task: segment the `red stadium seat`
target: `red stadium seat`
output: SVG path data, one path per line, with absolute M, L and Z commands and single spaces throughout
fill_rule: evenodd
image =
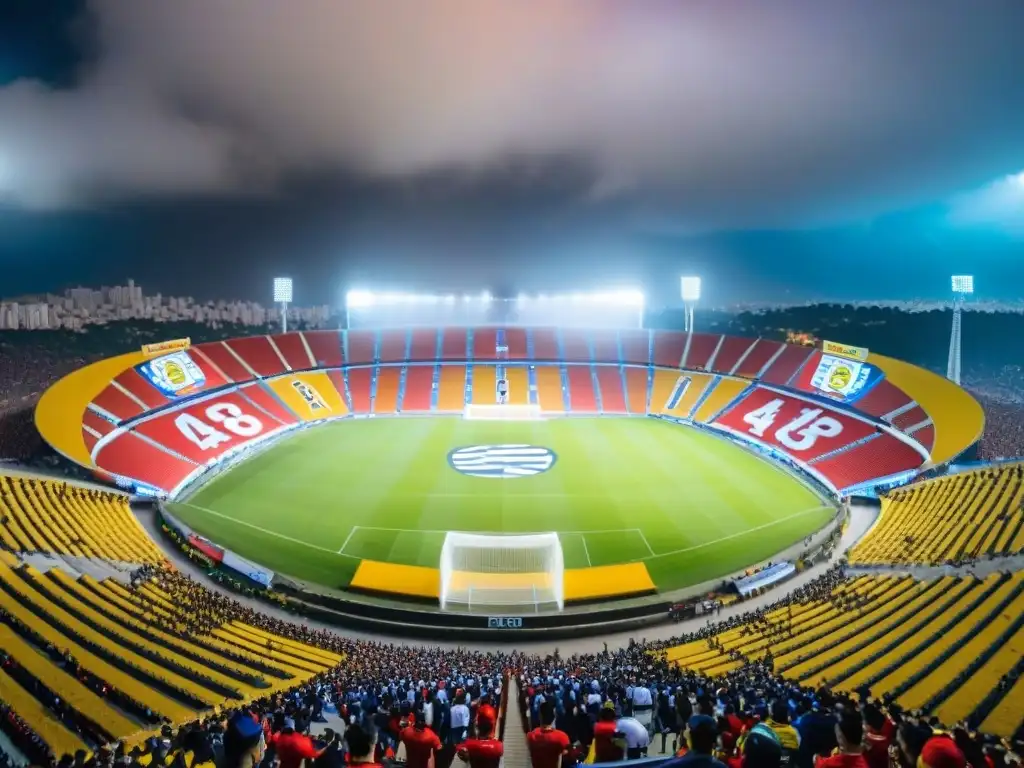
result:
M 761 372 L 783 352 L 785 345 L 780 342 L 764 339 L 758 339 L 755 345 L 747 352 L 745 356 L 737 365 L 734 374 L 753 379 L 759 378 Z
M 505 336 L 506 343 L 508 347 L 508 360 L 525 360 L 529 358 L 527 344 L 527 333 L 525 329 L 519 328 L 513 329 L 506 329 Z
M 882 478 L 920 467 L 924 459 L 915 449 L 890 434 L 880 433 L 875 437 L 834 456 L 824 458 L 811 465 L 814 470 L 827 478 L 835 487 L 841 491 L 877 478 Z
M 473 351 L 472 358 L 475 360 L 494 360 L 498 358 L 496 350 L 497 344 L 497 329 L 493 328 L 478 328 L 473 331 Z
M 686 334 L 674 331 L 654 331 L 654 365 L 669 368 L 679 368 L 686 348 Z
M 425 412 L 431 409 L 432 395 L 435 365 L 409 365 L 406 370 L 404 397 L 401 403 L 401 410 L 405 412 Z
M 357 365 L 371 363 L 375 361 L 377 338 L 376 332 L 370 331 L 346 331 L 345 336 L 345 363 Z
M 369 413 L 371 404 L 371 394 L 372 368 L 353 368 L 347 371 L 348 386 L 352 401 L 351 405 L 353 413 Z
M 570 365 L 566 367 L 569 386 L 569 397 L 571 412 L 578 413 L 585 413 L 598 412 L 593 379 L 590 366 L 580 365 Z
M 555 330 L 548 328 L 536 329 L 529 332 L 532 337 L 533 347 L 533 359 L 540 361 L 559 361 L 561 358 Z
M 693 333 L 690 340 L 683 359 L 683 367 L 692 370 L 709 370 L 713 357 L 717 357 L 716 352 L 719 348 L 720 343 L 724 344 L 723 337 L 718 334 L 711 334 Z
M 342 364 L 342 349 L 340 332 L 332 330 L 322 330 L 320 331 L 306 331 L 302 334 L 307 343 L 317 367 L 324 368 L 337 367 Z
M 304 334 L 299 331 L 285 334 L 280 334 L 270 337 L 271 342 L 285 362 L 289 370 L 299 371 L 319 367 L 317 362 L 309 346 Z
M 622 361 L 628 363 L 646 365 L 650 363 L 651 339 L 651 332 L 646 330 L 623 330 L 619 332 L 620 345 L 622 352 Z
M 754 348 L 756 341 L 748 338 L 727 336 L 722 338 L 721 343 L 717 345 L 716 351 L 712 353 L 712 357 L 704 367 L 715 372 L 725 374 L 733 374 L 748 352 Z M 688 363 L 698 360 L 694 355 L 693 343 L 687 356 Z
M 403 330 L 388 330 L 381 332 L 380 338 L 379 357 L 380 362 L 388 363 L 401 362 L 406 361 L 409 339 L 409 335 L 407 331 Z
M 810 359 L 815 352 L 813 348 L 786 344 L 781 354 L 771 363 L 761 376 L 761 380 L 767 383 L 782 386 L 787 385 L 796 374 L 810 363 Z
M 234 382 L 241 383 L 253 379 L 253 374 L 223 342 L 212 342 L 198 345 L 190 348 L 190 355 L 194 355 L 197 359 L 204 362 L 228 383 Z
M 436 359 L 438 354 L 438 339 L 439 335 L 437 329 L 415 329 L 412 331 L 410 361 L 432 361 Z
M 445 328 L 442 332 L 442 338 L 441 357 L 445 360 L 466 360 L 468 356 L 468 336 L 466 328 Z
M 111 440 L 103 444 L 93 458 L 98 467 L 114 475 L 130 478 L 155 488 L 170 491 L 198 469 L 197 464 L 175 456 L 130 432 L 122 432 Z
M 570 362 L 591 362 L 593 358 L 590 347 L 591 335 L 590 331 L 575 329 L 566 329 L 555 332 L 561 336 L 561 359 Z M 618 359 L 616 355 L 611 361 Z
M 285 361 L 277 349 L 272 345 L 268 336 L 254 336 L 234 339 L 224 342 L 246 368 L 253 373 L 261 377 L 273 376 L 288 371 Z
M 601 409 L 602 413 L 626 413 L 627 411 L 625 395 L 623 391 L 623 377 L 619 366 L 598 365 L 594 366 L 600 394 Z

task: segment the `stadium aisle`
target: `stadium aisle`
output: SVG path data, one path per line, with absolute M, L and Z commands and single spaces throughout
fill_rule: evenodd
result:
M 606 642 L 612 648 L 626 646 L 630 639 L 652 640 L 669 638 L 697 630 L 706 623 L 705 617 L 686 621 L 644 628 L 639 639 L 634 633 L 626 632 L 554 643 L 562 654 L 601 652 Z M 874 510 L 855 507 L 839 548 L 829 562 L 816 565 L 797 575 L 787 583 L 787 591 L 791 591 L 820 576 L 834 564 L 844 552 L 864 535 L 876 519 Z M 295 621 L 296 617 L 265 603 L 239 595 L 206 578 L 183 553 L 167 547 L 164 551 L 177 568 L 198 578 L 206 588 L 220 592 L 257 610 L 288 621 Z M 784 592 L 773 590 L 752 600 L 725 607 L 715 620 L 724 618 L 770 604 L 783 596 Z M 550 652 L 553 642 L 519 642 L 506 644 L 487 644 L 487 648 L 507 652 L 518 650 L 526 652 Z M 344 634 L 352 638 L 392 642 L 398 645 L 419 645 L 421 641 L 405 638 L 397 638 L 345 630 Z M 138 515 L 141 523 L 152 538 L 162 544 L 164 540 L 153 513 L 144 511 Z M 308 626 L 342 632 L 338 627 L 311 620 L 302 620 Z M 431 641 L 432 645 L 446 648 L 467 647 L 467 643 Z M 469 647 L 477 645 L 470 642 Z

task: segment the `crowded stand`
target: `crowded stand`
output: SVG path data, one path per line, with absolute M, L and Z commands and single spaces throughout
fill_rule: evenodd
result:
M 672 755 L 680 762 L 731 768 L 998 768 L 1020 764 L 1024 692 L 1024 572 L 1000 567 L 978 576 L 962 571 L 922 580 L 891 566 L 967 566 L 1024 552 L 1024 469 L 1012 463 L 951 474 L 882 493 L 880 520 L 842 564 L 772 600 L 747 607 L 743 597 L 726 614 L 678 637 L 571 655 L 484 651 L 357 639 L 300 616 L 297 603 L 246 587 L 236 596 L 177 570 L 140 524 L 125 496 L 53 480 L 0 475 L 0 731 L 21 756 L 0 753 L 0 767 L 25 759 L 36 765 L 239 766 L 405 762 L 414 768 L 449 765 L 496 766 L 511 738 L 523 739 L 534 768 Z M 509 355 L 555 361 L 535 374 L 540 410 L 668 416 L 737 437 L 753 436 L 841 490 L 921 469 L 936 438 L 928 413 L 901 390 L 884 381 L 852 411 L 813 401 L 810 374 L 821 352 L 759 335 L 767 324 L 789 329 L 777 315 L 752 314 L 690 337 L 674 332 L 575 335 L 552 330 L 509 338 Z M 349 335 L 341 347 L 327 330 L 197 342 L 208 390 L 176 412 L 199 422 L 216 409 L 241 422 L 252 405 L 265 417 L 257 432 L 232 431 L 218 450 L 242 451 L 253 436 L 270 437 L 314 418 L 296 415 L 311 391 L 323 394 L 316 417 L 462 411 L 481 392 L 493 399 L 498 365 L 480 353 L 498 342 L 459 328 Z M 211 462 L 199 441 L 177 431 L 132 368 L 96 398 L 88 428 L 98 464 L 114 472 L 144 458 L 152 487 L 174 489 Z M 0 359 L 0 457 L 23 460 L 43 452 L 24 410 L 50 380 L 123 348 L 63 357 L 15 344 Z M 1024 423 L 1013 402 L 1014 379 L 1002 368 L 994 381 L 971 380 L 988 418 L 980 457 L 1024 456 Z M 758 413 L 795 424 L 812 402 L 837 426 L 804 443 L 761 428 Z M 680 368 L 694 370 L 681 388 Z M 342 363 L 363 366 L 339 374 Z
M 762 609 L 749 610 L 681 637 L 568 658 L 409 646 L 354 639 L 222 594 L 180 573 L 155 556 L 127 573 L 123 580 L 71 574 L 59 567 L 43 573 L 22 560 L 43 551 L 70 553 L 75 542 L 123 558 L 122 547 L 135 547 L 141 559 L 153 554 L 142 529 L 124 537 L 125 524 L 112 525 L 113 496 L 19 478 L 6 480 L 3 498 L 8 524 L 0 573 L 0 605 L 6 625 L 0 639 L 8 716 L 3 733 L 41 764 L 83 750 L 95 764 L 124 753 L 126 762 L 147 765 L 181 751 L 189 766 L 210 761 L 222 766 L 230 732 L 245 718 L 260 722 L 263 747 L 273 753 L 276 733 L 285 733 L 284 744 L 329 711 L 358 726 L 336 749 L 359 753 L 367 739 L 379 756 L 401 752 L 403 723 L 435 730 L 443 759 L 451 760 L 469 729 L 458 705 L 464 693 L 480 738 L 487 739 L 491 707 L 500 707 L 507 672 L 516 674 L 526 728 L 543 730 L 552 723 L 566 734 L 569 755 L 583 759 L 599 746 L 601 758 L 639 754 L 644 738 L 598 740 L 600 722 L 613 722 L 616 735 L 624 718 L 636 719 L 648 736 L 661 735 L 666 751 L 697 749 L 693 729 L 713 731 L 712 747 L 722 758 L 737 759 L 745 734 L 757 724 L 790 728 L 815 746 L 791 751 L 799 764 L 843 746 L 827 734 L 837 704 L 866 713 L 874 707 L 916 727 L 962 724 L 959 750 L 1005 758 L 998 738 L 1019 738 L 1020 647 L 1024 609 L 1024 573 L 921 582 L 899 576 L 846 576 L 838 567 Z M 57 503 L 78 509 L 73 526 L 43 512 Z

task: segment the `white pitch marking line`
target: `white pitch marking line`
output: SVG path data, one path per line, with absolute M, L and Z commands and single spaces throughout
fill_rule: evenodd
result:
M 563 531 L 565 530 L 553 531 L 549 530 L 541 531 L 508 531 L 498 532 L 483 530 L 470 531 L 466 530 L 444 529 L 411 529 L 368 526 L 357 526 L 362 530 L 368 530 L 389 532 L 425 534 L 472 533 L 482 533 L 497 536 L 510 536 L 555 533 L 564 535 L 609 534 L 616 534 L 630 532 L 639 532 L 639 529 L 594 529 Z
M 641 529 L 635 529 L 640 536 L 644 544 L 648 550 L 651 557 L 655 557 L 655 554 L 647 539 L 645 535 Z
M 227 520 L 259 532 L 316 550 L 353 559 L 362 560 L 363 558 L 341 553 L 273 531 L 252 524 L 229 516 L 211 509 L 185 502 L 180 504 L 182 505 Z
M 343 554 L 345 549 L 349 543 L 350 540 L 356 531 L 360 526 L 352 526 L 350 531 L 344 542 L 336 554 Z
M 592 563 L 587 546 L 586 541 L 586 536 L 581 534 L 581 538 L 583 545 L 584 550 L 588 564 L 588 567 L 592 567 Z
M 759 526 L 741 531 L 715 540 L 706 542 L 696 545 L 650 556 L 640 560 L 645 560 L 683 553 L 697 550 L 768 528 L 778 524 L 800 516 L 827 509 L 834 509 L 825 505 L 813 508 L 809 508 Z

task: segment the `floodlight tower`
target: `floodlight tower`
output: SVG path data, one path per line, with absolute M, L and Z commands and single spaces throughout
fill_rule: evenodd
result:
M 694 329 L 694 309 L 700 298 L 701 292 L 701 278 L 694 276 L 683 276 L 681 279 L 681 297 L 684 303 L 684 330 L 692 333 Z
M 274 302 L 280 304 L 282 333 L 287 333 L 287 311 L 288 305 L 293 301 L 293 286 L 291 278 L 282 277 L 274 278 L 273 285 L 273 298 Z
M 973 275 L 953 275 L 952 280 L 952 290 L 954 295 L 953 314 L 947 371 L 947 378 L 959 385 L 961 381 L 961 343 L 962 309 L 965 298 L 974 293 Z

